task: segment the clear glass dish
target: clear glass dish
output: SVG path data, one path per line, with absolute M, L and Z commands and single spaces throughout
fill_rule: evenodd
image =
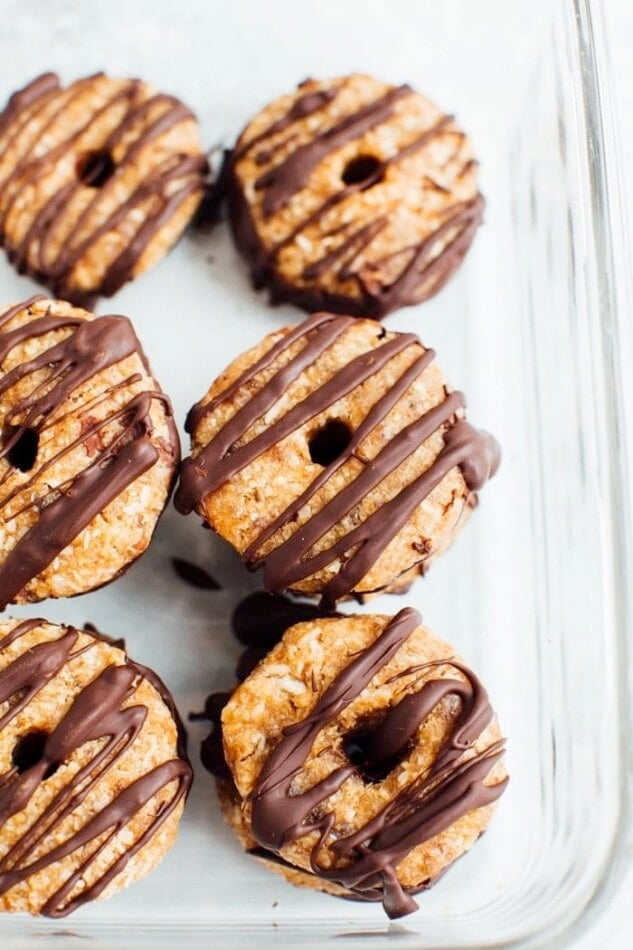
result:
M 94 905 L 61 923 L 12 917 L 0 920 L 2 950 L 69 944 L 72 935 L 92 947 L 193 947 L 353 946 L 445 947 L 566 945 L 578 938 L 595 947 L 611 906 L 625 903 L 624 876 L 632 840 L 625 780 L 630 766 L 626 660 L 630 613 L 630 502 L 625 441 L 631 418 L 631 331 L 621 318 L 623 289 L 613 263 L 623 249 L 610 148 L 610 117 L 588 0 L 465 3 L 364 0 L 265 5 L 249 0 L 219 10 L 201 1 L 187 3 L 178 17 L 169 3 L 143 0 L 124 12 L 123 5 L 87 6 L 52 0 L 42 7 L 11 0 L 3 24 L 2 98 L 37 72 L 56 67 L 67 79 L 104 67 L 115 75 L 140 75 L 186 99 L 197 110 L 208 145 L 230 141 L 256 107 L 307 75 L 334 75 L 361 68 L 393 81 L 407 80 L 456 113 L 472 134 L 481 162 L 482 189 L 487 197 L 486 221 L 462 271 L 436 299 L 388 318 L 394 330 L 415 329 L 435 350 L 450 379 L 468 394 L 471 419 L 496 433 L 504 448 L 504 463 L 459 542 L 406 597 L 435 629 L 463 652 L 487 684 L 509 741 L 507 759 L 513 780 L 484 839 L 422 899 L 418 914 L 388 925 L 380 909 L 299 891 L 268 874 L 241 853 L 219 816 L 211 780 L 198 764 L 197 748 L 205 728 L 192 724 L 189 734 L 198 776 L 176 847 L 154 875 L 103 905 Z M 207 692 L 230 686 L 237 648 L 229 633 L 229 611 L 256 584 L 222 542 L 169 509 L 149 553 L 112 587 L 82 598 L 14 611 L 79 624 L 88 620 L 113 635 L 125 637 L 132 656 L 156 668 L 174 690 L 182 713 L 201 708 Z M 98 308 L 132 315 L 159 380 L 173 397 L 179 420 L 230 358 L 274 327 L 299 316 L 290 306 L 272 310 L 253 293 L 223 224 L 211 234 L 190 234 L 163 265 Z M 207 565 L 224 587 L 219 592 L 193 591 L 170 570 L 173 554 Z M 32 294 L 32 285 L 0 262 L 0 296 L 8 301 Z M 394 612 L 404 601 L 384 597 L 361 609 Z

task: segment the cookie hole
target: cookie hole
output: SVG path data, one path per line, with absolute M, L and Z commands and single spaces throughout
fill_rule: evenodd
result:
M 369 726 L 363 725 L 347 734 L 343 739 L 342 746 L 343 753 L 350 762 L 358 768 L 359 775 L 365 784 L 375 784 L 384 780 L 400 762 L 404 760 L 410 751 L 411 745 L 409 744 L 394 756 L 379 762 L 371 762 L 370 757 L 371 745 L 375 724 L 373 723 Z
M 360 155 L 348 162 L 343 171 L 342 178 L 344 184 L 349 186 L 354 185 L 361 186 L 361 191 L 365 188 L 371 187 L 381 181 L 383 177 L 382 171 L 379 175 L 378 173 L 382 168 L 382 162 L 373 156 L 369 155 Z
M 48 734 L 45 730 L 33 730 L 20 738 L 14 747 L 12 754 L 12 763 L 20 775 L 39 763 L 43 756 Z M 54 763 L 48 767 L 43 777 L 44 781 L 56 773 L 60 764 Z
M 39 433 L 35 430 L 18 426 L 6 426 L 2 434 L 2 440 L 5 447 L 5 456 L 11 466 L 23 472 L 28 472 L 33 468 L 37 456 L 39 444 Z
M 310 437 L 308 444 L 309 451 L 312 462 L 325 467 L 339 457 L 349 445 L 353 434 L 350 429 L 343 421 L 336 419 L 330 420 Z
M 77 160 L 76 169 L 77 176 L 84 185 L 94 188 L 101 188 L 110 178 L 115 170 L 115 164 L 109 152 L 101 150 L 88 152 L 83 155 Z

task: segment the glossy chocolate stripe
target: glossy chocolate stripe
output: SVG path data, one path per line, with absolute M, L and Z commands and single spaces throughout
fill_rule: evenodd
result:
M 281 397 L 291 383 L 326 350 L 344 331 L 351 322 L 351 318 L 336 317 L 317 321 L 309 328 L 318 330 L 301 350 L 286 364 L 222 427 L 214 439 L 205 446 L 195 458 L 188 458 L 182 463 L 179 484 L 175 500 L 176 506 L 181 513 L 188 513 L 208 495 L 217 479 L 216 466 L 221 465 L 228 469 L 231 463 L 227 454 L 237 439 Z M 256 458 L 263 440 L 259 439 L 255 447 L 249 442 L 245 447 Z M 229 455 L 231 459 L 241 450 L 237 449 Z M 207 410 L 208 403 L 202 410 Z
M 298 498 L 264 529 L 246 551 L 244 557 L 247 563 L 253 564 L 257 559 L 257 552 L 273 535 L 278 530 L 295 517 L 301 509 L 342 465 L 349 460 L 365 438 L 369 436 L 388 414 L 398 401 L 432 361 L 435 355 L 434 350 L 428 349 L 414 361 L 390 389 L 374 404 L 365 418 L 352 437 L 346 449 L 321 472 Z
M 186 423 L 186 432 L 193 432 L 207 414 L 211 413 L 219 404 L 229 399 L 246 383 L 252 379 L 260 372 L 271 366 L 275 359 L 296 342 L 326 324 L 339 320 L 338 316 L 328 313 L 318 313 L 311 316 L 287 332 L 251 366 L 242 372 L 234 382 L 224 389 L 215 397 L 206 402 L 201 402 L 193 406 L 188 415 Z
M 320 414 L 378 372 L 392 359 L 415 341 L 415 336 L 402 334 L 384 344 L 356 357 L 340 369 L 320 388 L 294 406 L 280 419 L 245 444 L 228 452 L 236 437 L 239 412 L 234 418 L 237 426 L 230 430 L 222 441 L 223 429 L 214 441 L 195 458 L 209 472 L 205 487 L 208 492 L 212 491 L 311 419 Z M 253 421 L 264 414 L 253 406 L 252 413 Z M 246 406 L 251 407 L 256 399 L 252 399 Z M 314 360 L 314 352 L 305 354 Z M 232 420 L 224 428 L 230 428 Z M 305 347 L 301 355 L 307 352 Z M 282 392 L 288 387 L 284 386 Z
M 413 299 L 423 283 L 443 283 L 457 267 L 470 246 L 474 233 L 480 224 L 483 216 L 484 200 L 479 193 L 472 201 L 461 203 L 451 209 L 439 227 L 412 249 L 409 262 L 403 269 L 395 281 L 375 293 L 376 298 L 380 303 L 380 312 L 385 313 L 400 306 L 409 299 Z M 449 240 L 446 247 L 438 254 L 434 253 L 437 243 L 445 239 L 457 228 L 457 234 Z M 378 267 L 389 258 L 384 258 L 376 262 Z
M 49 72 L 41 75 L 28 84 L 25 88 L 11 95 L 4 113 L 0 118 L 0 135 L 4 130 L 7 122 L 16 115 L 26 110 L 39 99 L 60 89 L 59 77 L 55 73 Z
M 28 311 L 34 304 L 47 299 L 45 295 L 41 294 L 37 294 L 20 303 L 14 305 L 7 310 L 0 314 L 0 333 L 8 333 L 2 329 L 17 315 L 24 311 Z M 10 334 L 15 331 L 12 330 L 7 332 Z M 6 357 L 6 350 L 4 354 Z
M 99 372 L 133 354 L 138 348 L 138 342 L 130 321 L 123 317 L 105 316 L 90 321 L 82 320 L 73 334 L 28 361 L 13 368 L 0 379 L 0 396 L 25 377 L 47 367 L 54 367 L 51 377 L 58 379 L 52 390 L 38 397 L 32 395 L 18 400 L 5 417 L 9 423 L 22 414 L 27 414 L 28 423 L 45 418 L 67 399 L 71 393 Z M 4 450 L 0 450 L 1 458 Z
M 4 607 L 18 594 L 29 581 L 43 571 L 111 501 L 124 491 L 130 484 L 157 462 L 158 452 L 145 434 L 124 445 L 112 458 L 99 458 L 73 479 L 72 487 L 41 510 L 38 519 L 15 544 L 0 566 L 0 606 Z
M 248 141 L 238 146 L 234 154 L 234 160 L 239 160 L 266 140 L 284 131 L 294 123 L 319 111 L 335 98 L 339 90 L 336 86 L 335 88 L 327 89 L 306 93 L 298 97 L 287 112 L 263 131 Z M 258 155 L 255 160 L 260 160 Z
M 0 719 L 0 731 L 24 709 L 41 688 L 64 666 L 77 639 L 77 632 L 71 628 L 60 640 L 35 645 L 31 650 L 22 654 L 8 667 L 0 671 L 0 704 L 5 703 L 14 696 L 18 696 L 17 702 L 8 709 Z M 38 625 L 39 621 L 29 621 L 19 625 L 0 642 L 0 649 L 4 649 L 20 637 Z M 0 794 L 0 827 L 3 821 L 2 810 L 6 805 L 4 789 Z M 0 777 L 0 789 L 5 785 Z
M 339 574 L 330 581 L 324 592 L 323 606 L 332 605 L 338 591 L 340 597 L 364 576 L 393 537 L 398 532 L 414 509 L 459 460 L 450 459 L 442 452 L 431 467 L 366 518 L 362 523 L 324 550 L 306 558 L 308 551 L 405 460 L 438 428 L 450 420 L 451 416 L 463 405 L 462 393 L 451 393 L 445 401 L 405 428 L 372 459 L 365 466 L 358 476 L 332 498 L 295 533 L 262 558 L 266 589 L 277 591 L 325 567 L 340 555 L 360 544 L 359 550 L 341 567 Z M 254 567 L 261 563 L 255 560 Z

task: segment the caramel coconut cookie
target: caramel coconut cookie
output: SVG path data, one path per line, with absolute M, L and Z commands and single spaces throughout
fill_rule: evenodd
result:
M 481 221 L 484 202 L 477 189 L 477 167 L 467 135 L 431 102 L 406 85 L 394 87 L 362 74 L 326 81 L 309 80 L 265 108 L 243 131 L 229 160 L 227 180 L 231 224 L 237 245 L 250 262 L 255 284 L 269 286 L 273 299 L 291 301 L 308 310 L 324 309 L 363 316 L 380 317 L 401 306 L 419 303 L 436 293 L 461 263 Z
M 394 616 L 357 616 L 301 623 L 287 630 L 283 639 L 236 690 L 222 711 L 222 733 L 226 763 L 231 779 L 219 782 L 223 811 L 245 847 L 294 882 L 365 900 L 380 901 L 391 918 L 417 910 L 412 895 L 429 887 L 484 831 L 508 780 L 502 760 L 503 742 L 483 685 L 451 648 L 422 626 L 418 612 L 407 608 Z
M 151 872 L 173 844 L 193 774 L 186 753 L 184 732 L 170 694 L 155 673 L 131 661 L 123 651 L 83 631 L 38 620 L 0 622 L 0 911 L 20 911 L 62 918 L 89 900 L 107 897 Z
M 249 568 L 264 567 L 264 587 L 270 591 L 290 590 L 311 595 L 321 594 L 324 607 L 350 595 L 358 596 L 381 590 L 398 590 L 449 545 L 474 503 L 475 493 L 496 470 L 500 456 L 494 438 L 473 428 L 463 417 L 464 395 L 449 391 L 430 351 L 414 335 L 388 332 L 375 321 L 320 313 L 296 327 L 276 331 L 232 363 L 189 414 L 188 428 L 192 435 L 192 456 L 183 463 L 175 505 L 184 514 L 195 508 L 208 524 L 236 548 Z
M 115 80 L 101 73 L 79 80 L 64 89 L 55 73 L 46 73 L 12 96 L 0 118 L 0 240 L 15 267 L 50 287 L 57 296 L 85 305 L 96 295 L 109 296 L 162 258 L 182 233 L 202 199 L 208 163 L 201 153 L 195 116 L 175 97 L 158 93 L 141 80 Z
M 170 492 L 179 456 L 179 442 L 169 401 L 151 375 L 142 350 L 129 319 L 121 316 L 97 317 L 63 302 L 36 297 L 0 313 L 0 605 L 69 596 L 96 588 L 115 578 L 146 549 Z

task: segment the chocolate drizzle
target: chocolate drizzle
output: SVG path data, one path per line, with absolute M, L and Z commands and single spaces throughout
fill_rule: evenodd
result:
M 389 917 L 399 917 L 417 909 L 417 904 L 398 880 L 395 868 L 413 848 L 436 836 L 468 812 L 495 802 L 505 789 L 507 778 L 490 786 L 483 782 L 503 754 L 503 741 L 495 742 L 482 752 L 465 757 L 493 717 L 485 689 L 470 670 L 451 660 L 427 664 L 426 668 L 449 665 L 461 672 L 467 681 L 443 678 L 426 680 L 419 690 L 409 693 L 390 710 L 374 732 L 367 756 L 374 764 L 397 756 L 429 714 L 448 696 L 457 696 L 462 708 L 431 768 L 408 784 L 366 824 L 350 835 L 337 832 L 335 814 L 327 811 L 326 802 L 360 768 L 356 764 L 342 765 L 306 792 L 292 794 L 291 785 L 302 768 L 321 729 L 340 715 L 395 655 L 421 621 L 418 612 L 407 608 L 395 616 L 378 638 L 337 676 L 320 698 L 307 718 L 287 728 L 263 765 L 252 794 L 252 832 L 260 845 L 270 851 L 280 851 L 284 846 L 316 831 L 319 836 L 311 851 L 311 868 L 319 877 L 336 882 L 367 899 L 381 900 Z M 327 846 L 335 862 L 333 866 L 324 866 L 320 855 Z
M 408 85 L 390 88 L 384 95 L 343 118 L 305 143 L 291 148 L 298 133 L 292 131 L 294 125 L 308 115 L 324 110 L 340 91 L 342 85 L 300 94 L 286 113 L 253 138 L 239 142 L 229 163 L 226 187 L 237 248 L 250 260 L 255 284 L 269 286 L 274 299 L 290 300 L 310 311 L 322 309 L 360 316 L 380 317 L 404 305 L 420 302 L 436 293 L 459 266 L 483 217 L 484 199 L 479 193 L 468 201 L 458 201 L 439 212 L 433 231 L 418 242 L 406 247 L 396 240 L 393 253 L 358 264 L 378 235 L 391 223 L 390 213 L 380 213 L 374 218 L 348 216 L 348 223 L 329 231 L 324 219 L 334 207 L 382 181 L 387 172 L 440 137 L 454 137 L 459 148 L 465 136 L 453 126 L 453 116 L 443 116 L 398 151 L 383 160 L 372 156 L 372 171 L 364 180 L 351 182 L 326 195 L 321 204 L 273 244 L 266 246 L 255 225 L 257 201 L 250 203 L 245 196 L 238 171 L 239 162 L 252 154 L 257 165 L 271 165 L 278 151 L 285 149 L 285 158 L 265 170 L 255 181 L 255 193 L 261 195 L 259 206 L 264 223 L 281 212 L 307 184 L 313 171 L 325 157 L 393 118 L 395 103 L 415 93 Z M 299 283 L 286 280 L 278 264 L 279 254 L 313 225 L 320 225 L 320 238 L 339 239 L 325 254 L 305 266 Z M 340 283 L 356 282 L 355 293 L 342 288 L 340 295 L 324 288 L 320 279 L 332 272 Z M 393 271 L 392 262 L 399 260 L 403 263 L 396 277 L 386 283 L 380 279 L 381 268 Z M 446 188 L 426 176 L 422 181 L 423 189 L 446 194 Z M 458 177 L 471 172 L 474 162 L 469 159 Z M 278 138 L 285 130 L 290 130 L 287 138 Z
M 249 568 L 264 567 L 264 587 L 271 592 L 288 588 L 340 558 L 341 567 L 323 590 L 323 606 L 329 606 L 351 593 L 420 504 L 454 466 L 460 466 L 469 489 L 475 493 L 498 468 L 499 450 L 495 440 L 455 415 L 465 406 L 463 394 L 456 392 L 398 433 L 360 473 L 297 530 L 264 556 L 261 548 L 282 528 L 291 523 L 322 486 L 347 462 L 429 365 L 434 356 L 433 350 L 424 350 L 370 409 L 343 451 L 317 475 L 304 492 L 258 534 L 243 556 Z M 320 313 L 314 315 L 286 335 L 213 400 L 193 406 L 186 426 L 193 432 L 207 415 L 271 366 L 280 355 L 300 339 L 305 341 L 303 348 L 286 363 L 226 423 L 197 456 L 184 460 L 175 504 L 183 514 L 203 505 L 207 496 L 265 452 L 381 370 L 396 355 L 420 342 L 413 334 L 399 334 L 351 361 L 249 442 L 238 445 L 250 426 L 271 408 L 303 370 L 314 363 L 349 327 L 353 318 Z M 317 553 L 311 553 L 320 540 L 438 429 L 444 429 L 444 448 L 428 469 L 336 542 Z
M 296 192 L 304 188 L 315 166 L 328 154 L 380 124 L 393 115 L 392 105 L 399 99 L 411 92 L 410 86 L 401 86 L 391 90 L 378 100 L 364 107 L 354 114 L 350 115 L 308 143 L 294 150 L 276 167 L 260 176 L 255 183 L 255 189 L 265 191 L 262 205 L 264 216 L 269 217 L 285 206 Z M 300 112 L 296 119 L 302 117 Z
M 13 95 L 0 119 L 0 151 L 8 151 L 28 125 L 42 115 L 42 127 L 28 139 L 15 165 L 0 181 L 0 243 L 6 246 L 9 258 L 19 272 L 28 274 L 48 286 L 59 297 L 86 305 L 89 296 L 77 288 L 72 277 L 75 266 L 90 253 L 99 240 L 138 213 L 141 221 L 123 249 L 109 264 L 98 288 L 100 294 L 111 296 L 132 276 L 135 266 L 159 230 L 191 195 L 203 193 L 207 162 L 204 156 L 171 152 L 132 189 L 125 184 L 129 172 L 145 147 L 180 123 L 194 118 L 191 112 L 174 97 L 159 93 L 144 99 L 144 84 L 132 79 L 123 84 L 66 139 L 42 153 L 42 144 L 48 131 L 69 106 L 103 82 L 103 73 L 80 80 L 64 91 L 56 74 L 49 73 L 36 79 L 23 90 Z M 117 125 L 108 133 L 95 157 L 100 169 L 112 164 L 112 172 L 100 186 L 92 188 L 90 175 L 86 182 L 70 163 L 64 183 L 36 212 L 25 232 L 15 244 L 6 221 L 26 189 L 58 167 L 64 167 L 81 146 L 82 137 L 94 138 L 90 131 L 102 118 L 111 125 L 107 113 L 124 109 Z M 53 250 L 56 233 L 69 213 L 76 216 L 69 236 L 54 254 Z M 71 210 L 74 199 L 87 188 L 93 193 L 79 211 Z M 121 144 L 130 141 L 119 158 Z M 116 149 L 117 161 L 113 164 L 111 156 Z
M 333 88 L 303 94 L 296 99 L 287 113 L 260 134 L 251 139 L 235 153 L 234 158 L 238 160 L 259 146 L 264 142 L 284 131 L 294 123 L 319 111 L 336 97 L 337 90 Z M 263 164 L 269 161 L 275 151 L 259 151 L 256 157 L 257 164 Z
M 36 819 L 0 859 L 0 894 L 85 847 L 91 851 L 41 907 L 40 914 L 56 918 L 65 916 L 83 904 L 98 897 L 121 872 L 133 856 L 145 846 L 188 793 L 192 779 L 192 769 L 186 757 L 183 730 L 169 692 L 157 676 L 127 658 L 124 666 L 109 665 L 74 698 L 73 702 L 46 740 L 37 761 L 21 772 L 15 765 L 0 776 L 0 827 L 25 808 L 41 785 L 86 743 L 107 740 L 54 796 Z M 132 697 L 141 679 L 148 679 L 159 692 L 176 721 L 179 736 L 178 757 L 161 763 L 127 787 L 61 842 L 59 830 L 114 765 L 134 743 L 147 718 L 147 708 L 141 704 L 121 706 Z M 92 645 L 75 650 L 80 633 L 70 626 L 59 639 L 43 641 L 17 656 L 0 674 L 0 705 L 14 700 L 0 720 L 0 730 L 5 728 L 53 678 Z M 168 801 L 163 801 L 141 835 L 100 874 L 93 883 L 74 894 L 78 885 L 121 830 L 156 796 L 173 783 L 173 792 Z M 43 621 L 34 620 L 18 624 L 0 643 L 0 652 Z M 50 838 L 51 848 L 41 855 L 42 845 Z
M 0 608 L 12 601 L 29 582 L 48 566 L 63 549 L 111 502 L 137 478 L 157 463 L 160 454 L 152 441 L 151 407 L 154 401 L 160 401 L 165 408 L 170 436 L 168 448 L 175 462 L 179 453 L 179 443 L 168 398 L 160 392 L 140 392 L 100 421 L 94 421 L 88 411 L 96 405 L 94 400 L 86 406 L 73 408 L 73 415 L 85 416 L 81 435 L 39 466 L 28 479 L 2 492 L 16 469 L 9 464 L 0 478 L 0 514 L 8 521 L 30 508 L 38 509 L 38 517 L 0 562 Z M 66 329 L 71 333 L 30 360 L 17 365 L 0 377 L 0 398 L 17 384 L 33 377 L 33 386 L 29 394 L 20 396 L 5 415 L 5 428 L 13 432 L 0 448 L 0 460 L 9 456 L 12 448 L 26 431 L 42 434 L 60 418 L 51 419 L 67 400 L 99 372 L 136 353 L 146 363 L 129 319 L 121 316 L 105 316 L 90 320 L 47 312 L 12 328 L 6 328 L 13 318 L 46 298 L 35 297 L 0 315 L 0 364 L 15 346 L 55 330 Z M 33 497 L 33 489 L 42 474 L 82 443 L 90 460 L 85 468 L 65 483 L 49 487 L 47 493 Z M 7 516 L 4 511 L 19 497 L 28 499 L 23 507 Z M 104 446 L 106 428 L 117 422 L 117 430 Z M 115 389 L 128 385 L 137 379 L 133 377 L 121 382 Z M 101 395 L 99 401 L 106 401 L 115 391 L 111 390 Z M 42 382 L 42 370 L 48 374 Z

